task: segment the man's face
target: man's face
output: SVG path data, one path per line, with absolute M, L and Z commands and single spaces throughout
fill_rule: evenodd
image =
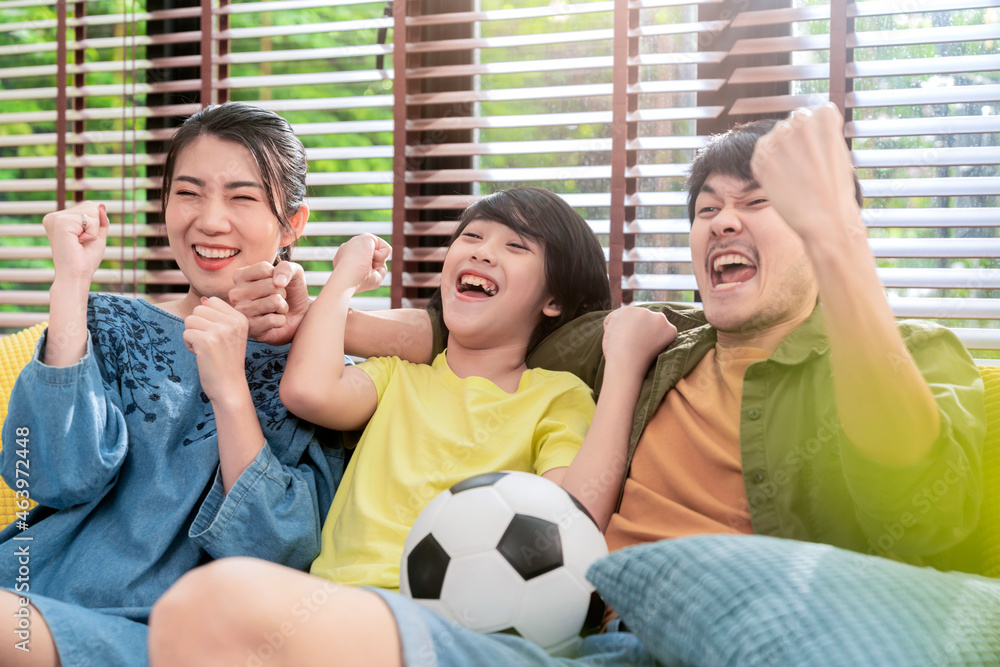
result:
M 751 333 L 806 317 L 812 311 L 817 295 L 816 279 L 801 239 L 778 214 L 771 205 L 766 194 L 756 183 L 744 181 L 736 177 L 712 173 L 706 180 L 696 199 L 695 214 L 690 236 L 693 267 L 707 320 L 720 331 L 736 333 Z

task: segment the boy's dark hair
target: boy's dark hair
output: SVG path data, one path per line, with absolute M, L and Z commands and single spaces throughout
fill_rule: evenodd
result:
M 448 242 L 449 247 L 473 220 L 497 221 L 524 236 L 543 244 L 546 288 L 562 311 L 557 317 L 544 317 L 532 333 L 526 352 L 530 351 L 550 333 L 562 325 L 588 312 L 611 309 L 612 301 L 604 252 L 592 230 L 584 219 L 558 195 L 546 189 L 534 187 L 520 187 L 496 192 L 481 199 L 467 207 L 460 218 L 458 227 Z M 435 311 L 443 336 L 447 335 L 442 308 L 440 287 L 431 298 L 427 308 Z
M 750 166 L 750 162 L 757 140 L 769 132 L 779 120 L 776 119 L 764 119 L 736 125 L 727 132 L 712 136 L 706 146 L 699 150 L 693 162 L 687 183 L 688 195 L 687 209 L 689 222 L 693 223 L 695 216 L 695 206 L 696 200 L 707 178 L 714 173 L 734 177 L 746 182 L 751 182 L 755 180 Z M 855 196 L 860 207 L 864 203 L 858 176 L 854 172 Z
M 270 208 L 284 231 L 293 231 L 289 219 L 304 202 L 306 194 L 306 181 L 307 163 L 305 149 L 286 120 L 272 111 L 240 102 L 229 102 L 224 104 L 209 106 L 188 118 L 178 129 L 172 138 L 164 166 L 161 203 L 161 212 L 164 223 L 176 161 L 181 152 L 198 138 L 205 135 L 242 145 L 251 152 L 259 169 Z M 280 248 L 277 259 L 289 259 L 288 246 Z

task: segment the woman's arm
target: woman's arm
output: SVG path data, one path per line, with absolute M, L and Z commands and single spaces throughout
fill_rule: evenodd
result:
M 246 468 L 259 454 L 265 442 L 245 374 L 246 349 L 248 324 L 246 318 L 219 297 L 204 298 L 185 320 L 184 342 L 188 350 L 195 354 L 202 388 L 211 403 L 216 421 L 221 474 L 224 488 L 227 493 Z
M 391 249 L 381 238 L 366 234 L 351 239 L 338 250 L 336 267 L 297 332 L 280 385 L 281 400 L 291 412 L 310 422 L 338 430 L 354 430 L 366 424 L 377 407 L 378 397 L 374 384 L 364 372 L 344 364 L 344 338 L 350 299 L 357 292 L 372 289 L 380 285 L 386 271 L 386 261 Z
M 249 319 L 249 336 L 259 341 L 276 345 L 288 343 L 292 340 L 311 305 L 302 268 L 296 263 L 282 262 L 275 266 L 265 262 L 238 269 L 234 276 L 236 286 L 228 293 L 231 304 Z M 363 311 L 348 309 L 344 339 L 345 353 L 358 357 L 395 356 L 414 363 L 431 363 L 433 333 L 429 316 L 426 310 L 408 308 L 376 311 Z
M 43 226 L 49 239 L 55 270 L 55 277 L 50 289 L 50 318 L 47 332 L 44 356 L 41 361 L 49 366 L 69 366 L 78 363 L 86 352 L 88 336 L 86 321 L 87 299 L 92 279 L 104 255 L 109 222 L 104 206 L 87 201 L 71 208 L 46 215 L 43 219 Z
M 47 367 L 36 358 L 23 369 L 11 394 L 2 437 L 4 445 L 0 452 L 0 472 L 10 488 L 27 491 L 31 499 L 54 509 L 89 503 L 101 497 L 113 482 L 128 451 L 128 434 L 120 397 L 106 387 L 94 353 L 85 355 L 80 363 L 65 367 Z
M 189 534 L 206 552 L 216 559 L 235 556 L 250 556 L 284 564 L 297 569 L 306 569 L 320 553 L 320 530 L 322 521 L 331 504 L 335 485 L 330 463 L 321 445 L 314 438 L 310 438 L 305 450 L 297 445 L 278 453 L 266 444 L 228 491 L 223 491 L 221 479 L 217 478 L 199 509 Z M 313 433 L 311 427 L 289 418 L 284 428 L 295 429 L 295 440 L 300 443 Z
M 50 321 L 37 355 L 22 371 L 11 394 L 2 439 L 9 445 L 0 450 L 0 471 L 11 488 L 30 491 L 30 498 L 55 509 L 92 502 L 111 484 L 128 450 L 127 435 L 120 397 L 106 386 L 94 354 L 88 354 L 87 302 L 90 282 L 103 256 L 109 222 L 103 205 L 86 202 L 69 209 L 48 214 L 42 219 L 52 249 L 56 276 L 50 290 Z M 30 474 L 30 486 L 25 482 Z

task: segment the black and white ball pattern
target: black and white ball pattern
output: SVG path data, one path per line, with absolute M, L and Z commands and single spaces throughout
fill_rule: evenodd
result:
M 561 487 L 539 476 L 521 472 L 499 472 L 474 476 L 439 494 L 418 517 L 405 542 L 400 575 L 400 592 L 477 632 L 515 632 L 557 655 L 571 651 L 578 643 L 581 629 L 598 624 L 604 606 L 584 575 L 591 562 L 608 553 L 604 537 L 584 508 Z

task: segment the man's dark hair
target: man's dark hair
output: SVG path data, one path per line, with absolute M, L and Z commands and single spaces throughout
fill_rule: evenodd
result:
M 541 243 L 544 248 L 545 281 L 547 290 L 561 310 L 559 316 L 543 318 L 532 333 L 526 353 L 530 351 L 550 333 L 563 324 L 589 312 L 611 309 L 612 301 L 604 252 L 588 223 L 558 195 L 546 189 L 534 187 L 520 187 L 496 192 L 475 202 L 465 209 L 460 218 L 458 227 L 448 242 L 449 247 L 473 220 L 499 222 L 517 233 Z M 443 334 L 447 334 L 442 311 L 440 287 L 432 297 L 428 307 L 436 311 Z
M 776 119 L 762 119 L 734 126 L 727 132 L 712 136 L 708 142 L 697 154 L 693 162 L 687 183 L 688 195 L 688 211 L 689 223 L 694 221 L 696 200 L 707 178 L 714 173 L 734 177 L 746 182 L 754 182 L 750 163 L 757 140 L 769 132 L 779 120 Z M 860 207 L 863 201 L 860 183 L 854 172 L 855 196 Z

